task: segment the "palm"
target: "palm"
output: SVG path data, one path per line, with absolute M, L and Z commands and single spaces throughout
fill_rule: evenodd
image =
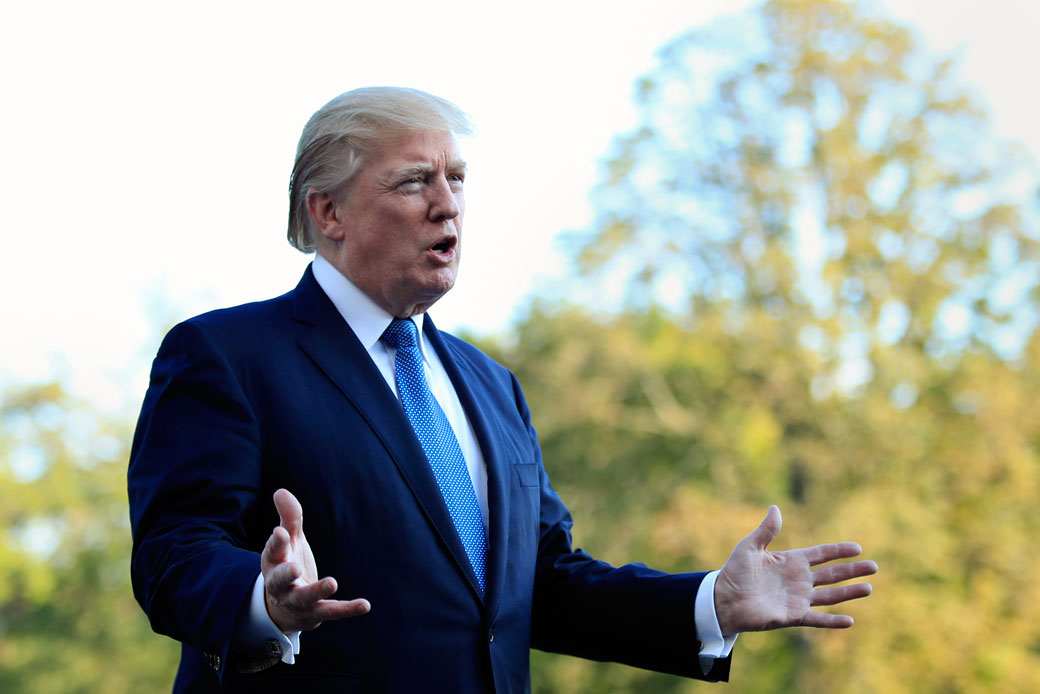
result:
M 314 629 L 324 621 L 361 615 L 370 611 L 368 600 L 360 599 L 344 601 L 327 599 L 337 591 L 337 581 L 329 576 L 319 581 L 315 558 L 303 532 L 301 504 L 288 490 L 281 489 L 275 493 L 274 500 L 281 524 L 273 530 L 261 556 L 261 568 L 264 578 L 265 602 L 270 617 L 284 633 Z
M 773 506 L 760 526 L 737 545 L 718 577 L 715 588 L 715 600 L 718 619 L 724 634 L 729 635 L 745 631 L 757 631 L 796 626 L 808 626 L 828 628 L 843 628 L 853 625 L 852 617 L 824 613 L 813 610 L 813 606 L 832 605 L 871 594 L 871 586 L 864 583 L 833 587 L 820 587 L 875 573 L 878 567 L 870 560 L 813 568 L 830 561 L 858 556 L 861 548 L 853 543 L 838 543 L 780 552 L 768 551 L 767 546 L 779 533 L 782 523 L 779 509 Z
M 300 570 L 300 574 L 294 580 L 299 585 L 306 585 L 317 581 L 317 570 L 315 558 L 303 531 L 301 522 L 295 532 L 290 532 L 283 519 L 282 528 L 286 529 L 288 537 L 284 554 L 280 561 L 275 561 L 270 553 L 263 553 L 261 559 L 261 569 L 265 574 L 283 563 L 289 563 L 296 564 Z

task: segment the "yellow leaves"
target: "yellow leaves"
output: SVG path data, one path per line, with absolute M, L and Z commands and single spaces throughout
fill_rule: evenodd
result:
M 693 412 L 680 404 L 671 390 L 669 385 L 659 373 L 649 372 L 642 375 L 640 382 L 650 408 L 657 422 L 670 433 L 676 435 L 690 435 L 695 432 L 697 420 Z
M 128 571 L 130 542 L 125 482 L 129 421 L 113 421 L 66 395 L 57 383 L 5 391 L 0 410 L 0 580 L 0 690 L 15 692 L 127 692 L 167 690 L 172 679 L 177 649 L 173 642 L 152 634 L 130 591 Z M 36 468 L 31 475 L 20 471 L 18 457 L 28 451 Z
M 862 543 L 866 555 L 878 560 L 881 572 L 872 579 L 875 595 L 856 607 L 855 652 L 842 654 L 842 642 L 820 639 L 820 664 L 845 658 L 888 664 L 880 671 L 902 673 L 891 682 L 872 674 L 879 692 L 942 691 L 949 681 L 974 682 L 970 691 L 989 691 L 982 687 L 1013 685 L 1011 691 L 1032 691 L 1022 685 L 1036 678 L 1021 678 L 1021 664 L 1036 659 L 1026 647 L 1040 613 L 1026 586 L 1040 569 L 1033 548 L 1036 541 L 1023 534 L 1023 523 L 1011 515 L 1000 519 L 979 515 L 960 519 L 957 502 L 920 490 L 885 488 L 845 496 L 832 517 L 825 519 L 818 533 L 833 537 L 850 537 Z M 913 687 L 904 680 L 906 672 L 916 672 Z M 1012 662 L 1019 671 L 1017 678 L 1008 678 Z M 1033 504 L 1016 505 L 1018 516 Z
M 542 432 L 546 464 L 558 490 L 574 511 L 578 541 L 614 562 L 635 560 L 676 571 L 719 568 L 737 541 L 759 524 L 769 503 L 781 505 L 785 527 L 772 548 L 778 550 L 837 540 L 857 541 L 880 566 L 873 597 L 839 609 L 858 620 L 853 630 L 837 633 L 754 634 L 741 637 L 738 658 L 754 660 L 755 667 L 737 668 L 732 692 L 805 691 L 835 692 L 1037 691 L 1040 626 L 1040 512 L 1040 424 L 1032 404 L 1040 382 L 1037 361 L 1031 357 L 1015 368 L 982 354 L 966 354 L 955 370 L 931 357 L 920 342 L 905 340 L 869 353 L 877 374 L 858 396 L 817 401 L 807 387 L 820 355 L 785 335 L 790 328 L 761 312 L 743 312 L 740 322 L 727 323 L 720 312 L 707 311 L 680 325 L 658 316 L 623 315 L 599 323 L 571 315 L 542 314 L 528 332 L 552 336 L 531 353 L 514 352 L 512 364 L 535 381 L 522 377 L 534 416 L 548 418 Z M 554 665 L 552 671 L 578 691 L 598 690 L 587 681 L 633 682 L 626 691 L 657 691 L 636 673 L 607 677 L 598 665 Z M 892 400 L 896 384 L 912 384 L 917 397 L 901 404 Z
M 738 449 L 753 469 L 761 468 L 763 463 L 776 462 L 773 457 L 775 453 L 782 434 L 782 428 L 770 411 L 760 407 L 751 409 L 743 414 L 739 425 Z
M 761 523 L 769 506 L 741 505 L 729 500 L 722 499 L 704 487 L 685 484 L 677 488 L 667 507 L 654 516 L 651 526 L 651 548 L 669 565 L 687 564 L 687 570 L 701 570 L 721 567 L 738 541 Z
M 57 584 L 57 578 L 54 573 L 53 568 L 24 552 L 15 550 L 7 541 L 0 543 L 0 606 L 7 605 L 20 606 L 24 609 L 43 606 L 53 597 Z

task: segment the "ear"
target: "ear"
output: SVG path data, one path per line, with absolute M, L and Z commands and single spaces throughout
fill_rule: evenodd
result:
M 328 193 L 310 191 L 307 195 L 307 208 L 312 221 L 318 231 L 327 239 L 337 241 L 343 238 L 343 231 L 338 212 L 338 201 L 336 197 Z

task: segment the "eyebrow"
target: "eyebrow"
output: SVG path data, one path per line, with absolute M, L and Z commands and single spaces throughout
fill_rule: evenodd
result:
M 394 171 L 392 177 L 396 179 L 401 178 L 406 178 L 417 175 L 427 175 L 433 172 L 437 168 L 432 164 L 427 162 L 423 162 Z M 455 159 L 448 162 L 447 170 L 454 172 L 460 171 L 465 172 L 467 168 L 466 162 L 461 159 Z

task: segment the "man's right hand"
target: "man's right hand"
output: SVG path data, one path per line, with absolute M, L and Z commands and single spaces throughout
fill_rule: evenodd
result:
M 362 615 L 371 611 L 370 603 L 364 599 L 346 600 L 332 600 L 326 599 L 337 591 L 337 584 L 335 578 L 327 577 L 319 580 L 314 556 L 304 535 L 302 524 L 302 506 L 293 494 L 283 488 L 274 493 L 274 502 L 280 518 L 280 525 L 274 529 L 266 544 L 261 556 L 261 569 L 263 576 L 266 608 L 271 618 L 283 633 L 312 630 L 323 622 Z

